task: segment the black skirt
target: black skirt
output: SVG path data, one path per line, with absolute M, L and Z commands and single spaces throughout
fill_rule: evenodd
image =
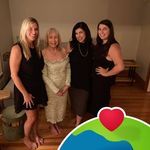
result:
M 88 91 L 84 90 L 85 89 L 81 89 L 73 88 L 71 87 L 69 90 L 69 94 L 71 102 L 71 107 L 73 111 L 76 115 L 78 115 L 82 117 L 87 111 L 87 106 L 89 94 Z

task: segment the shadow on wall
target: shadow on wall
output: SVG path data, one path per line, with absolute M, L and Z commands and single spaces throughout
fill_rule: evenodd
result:
M 0 80 L 0 89 L 3 89 L 10 79 L 10 73 L 9 64 L 9 60 L 10 52 L 6 51 L 8 52 L 5 52 L 1 54 L 0 55 L 1 57 L 0 62 L 1 70 L 0 68 L 1 73 Z
M 2 76 L 0 76 L 0 89 L 6 89 L 10 91 L 11 93 L 11 94 L 10 98 L 4 101 L 4 105 L 5 107 L 13 104 L 13 88 L 14 86 L 12 80 L 10 80 L 10 75 L 9 62 L 10 52 L 6 51 L 8 52 L 3 52 L 5 53 L 1 54 L 1 58 L 0 60 L 1 66 Z

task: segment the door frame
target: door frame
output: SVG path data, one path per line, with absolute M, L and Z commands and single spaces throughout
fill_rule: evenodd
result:
M 149 92 L 150 92 L 150 63 L 149 65 L 147 75 L 145 86 L 146 91 Z

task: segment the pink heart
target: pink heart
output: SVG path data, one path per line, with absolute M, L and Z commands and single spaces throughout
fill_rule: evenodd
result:
M 103 125 L 105 127 L 109 130 L 112 131 L 116 129 L 120 126 L 124 119 L 125 114 L 124 110 L 118 107 L 111 108 L 109 107 L 106 107 L 102 108 L 99 112 L 99 119 L 100 121 Z

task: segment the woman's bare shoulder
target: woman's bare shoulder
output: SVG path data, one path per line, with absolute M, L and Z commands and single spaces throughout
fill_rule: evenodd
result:
M 16 45 L 13 45 L 11 49 L 11 53 L 21 54 L 21 49 L 19 45 L 18 44 L 14 44 Z
M 117 43 L 115 43 L 111 45 L 109 49 L 109 52 L 107 53 L 111 54 L 120 53 L 121 52 L 121 48 L 119 44 Z
M 66 48 L 62 47 L 64 48 L 61 48 L 60 52 L 64 55 L 67 55 L 67 51 Z
M 66 50 L 68 54 L 69 53 L 73 50 L 72 49 L 69 41 L 66 46 Z
M 115 49 L 120 50 L 121 48 L 119 44 L 118 43 L 114 43 L 110 46 L 110 50 L 114 49 L 113 50 Z
M 42 56 L 45 56 L 47 51 L 47 48 L 45 48 L 41 50 Z
M 21 61 L 22 56 L 21 49 L 19 45 L 16 44 L 12 46 L 10 56 L 10 63 L 15 62 L 16 62 L 20 63 Z

